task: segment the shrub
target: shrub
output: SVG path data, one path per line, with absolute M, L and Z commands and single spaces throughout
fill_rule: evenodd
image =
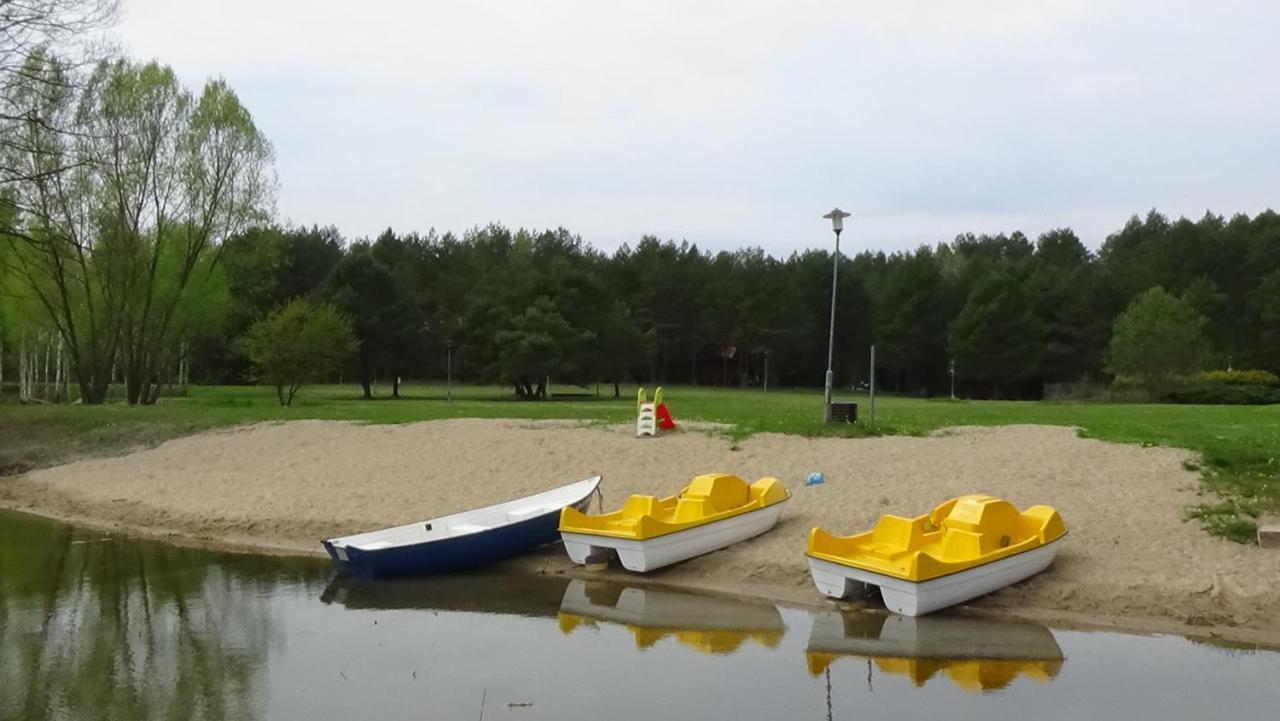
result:
M 1118 376 L 1131 376 L 1143 385 L 1157 398 L 1174 386 L 1179 377 L 1198 370 L 1206 347 L 1203 329 L 1207 322 L 1189 303 L 1156 286 L 1141 294 L 1115 319 L 1108 352 L 1110 370 Z
M 275 387 L 281 406 L 290 405 L 302 384 L 318 382 L 339 369 L 342 362 L 359 347 L 353 333 L 350 319 L 330 304 L 312 302 L 303 296 L 273 310 L 268 316 L 254 323 L 238 341 L 241 349 L 251 362 L 255 379 Z
M 1280 378 L 1274 373 L 1264 370 L 1215 370 L 1199 373 L 1198 381 L 1213 384 L 1246 385 L 1267 386 L 1273 387 L 1280 386 Z
M 1265 385 L 1250 385 L 1235 383 L 1210 382 L 1201 380 L 1193 380 L 1178 384 L 1162 394 L 1161 399 L 1168 402 L 1186 404 L 1258 405 L 1280 404 L 1280 387 Z

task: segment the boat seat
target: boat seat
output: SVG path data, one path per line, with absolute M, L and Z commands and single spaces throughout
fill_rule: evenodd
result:
M 375 541 L 363 544 L 354 547 L 364 550 L 377 550 L 389 547 L 393 544 L 387 541 Z
M 655 496 L 639 495 L 632 495 L 625 502 L 622 511 L 624 519 L 631 520 L 644 515 L 654 515 L 658 509 L 658 500 Z
M 449 526 L 450 536 L 464 535 L 481 531 L 488 530 L 488 527 L 474 524 L 458 524 Z
M 674 522 L 695 522 L 716 514 L 718 509 L 706 498 L 686 497 L 678 499 L 673 518 Z
M 907 518 L 886 514 L 877 523 L 873 530 L 872 538 L 873 542 L 867 545 L 874 547 L 890 548 L 896 551 L 903 551 L 916 549 L 923 545 L 925 533 L 924 518 Z

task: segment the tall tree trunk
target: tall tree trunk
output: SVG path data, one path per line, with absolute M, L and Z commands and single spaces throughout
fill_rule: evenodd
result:
M 25 341 L 20 341 L 18 349 L 18 397 L 19 403 L 25 403 L 27 399 L 25 387 L 26 375 L 26 363 L 27 359 L 25 345 Z
M 392 399 L 400 399 L 400 391 L 401 379 L 399 375 L 393 375 L 393 382 Z
M 370 362 L 366 358 L 362 357 L 360 363 L 360 381 L 363 393 L 363 400 L 371 400 L 373 397 L 372 387 L 373 381 L 373 373 Z
M 43 361 L 39 382 L 41 389 L 41 399 L 48 400 L 51 395 L 50 390 L 50 341 L 47 333 L 42 336 Z
M 53 398 L 58 402 L 62 402 L 63 370 L 64 363 L 63 352 L 63 343 L 60 337 L 58 342 L 55 367 L 54 390 Z
M 620 386 L 619 382 L 615 380 L 613 383 L 614 393 L 614 398 L 620 398 Z
M 63 379 L 64 386 L 63 391 L 66 402 L 71 404 L 71 365 L 69 355 L 63 358 Z

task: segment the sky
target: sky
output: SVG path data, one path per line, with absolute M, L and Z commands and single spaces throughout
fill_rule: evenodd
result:
M 650 233 L 716 250 L 758 245 L 774 255 L 831 244 L 830 222 L 820 217 L 836 205 L 849 212 L 841 250 L 902 250 L 949 240 L 959 233 L 1025 232 L 1030 237 L 1065 225 L 1095 248 L 1131 216 L 1155 208 L 1174 217 L 1258 212 L 1280 204 L 1280 41 L 1280 2 L 1259 1 L 1041 0 L 845 2 L 437 0 L 358 3 L 321 0 L 127 0 L 115 35 L 131 56 L 168 63 L 191 86 L 225 76 L 274 145 L 278 178 L 277 213 L 282 223 L 333 225 L 350 238 L 373 236 L 385 229 L 459 231 L 497 221 L 515 228 L 565 227 L 606 251 Z

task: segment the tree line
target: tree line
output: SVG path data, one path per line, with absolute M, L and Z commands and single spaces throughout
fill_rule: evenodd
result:
M 396 397 L 401 378 L 440 378 L 451 356 L 459 379 L 508 385 L 520 398 L 546 398 L 550 383 L 680 382 L 729 386 L 821 385 L 826 363 L 832 255 L 821 249 L 775 257 L 758 248 L 715 252 L 649 235 L 607 254 L 566 229 L 512 229 L 496 224 L 456 233 L 387 232 L 351 242 L 332 228 L 274 225 L 272 147 L 228 84 L 217 78 L 191 90 L 165 65 L 103 54 L 82 38 L 112 21 L 114 0 L 42 0 L 5 7 L 6 32 L 0 35 L 0 387 L 14 373 L 21 398 L 54 398 L 100 404 L 117 388 L 128 403 L 153 404 L 166 384 L 271 382 L 285 403 L 299 387 L 290 368 L 359 381 L 367 398 L 382 384 Z M 1128 221 L 1093 252 L 1066 227 L 1041 234 L 964 235 L 906 252 L 862 251 L 839 260 L 835 379 L 844 388 L 871 380 L 868 347 L 877 347 L 875 377 L 881 388 L 926 396 L 948 392 L 953 381 L 966 397 L 1036 398 L 1047 383 L 1141 377 L 1152 390 L 1193 369 L 1244 368 L 1280 372 L 1280 222 L 1275 212 L 1172 220 L 1154 211 Z
M 368 396 L 380 380 L 397 396 L 399 378 L 443 377 L 449 347 L 453 348 L 455 378 L 508 385 L 520 397 L 545 397 L 547 382 L 588 384 L 633 381 L 741 386 L 820 385 L 825 367 L 832 256 L 825 250 L 805 250 L 778 259 L 757 248 L 707 253 L 694 244 L 647 237 L 606 254 L 564 229 L 537 232 L 492 225 L 462 233 L 395 233 L 348 243 L 332 228 L 259 227 L 229 239 L 220 252 L 226 311 L 192 347 L 198 380 L 231 384 L 249 379 L 249 368 L 231 341 L 274 308 L 304 295 L 330 303 L 350 317 L 359 345 L 344 374 L 360 382 Z M 948 393 L 953 368 L 958 390 L 970 397 L 1037 398 L 1046 382 L 1107 381 L 1123 366 L 1143 370 L 1111 347 L 1116 319 L 1143 293 L 1159 287 L 1187 312 L 1179 368 L 1257 368 L 1280 372 L 1280 217 L 1275 212 L 1172 221 L 1154 211 L 1132 219 L 1092 253 L 1070 229 L 1052 230 L 1032 240 L 1022 234 L 960 235 L 954 241 L 903 252 L 863 251 L 840 260 L 835 352 L 837 383 L 846 387 L 870 380 L 868 346 L 877 346 L 877 382 L 890 391 L 928 395 Z
M 341 371 L 326 378 L 360 382 L 365 396 L 398 395 L 402 378 L 443 378 L 450 356 L 454 379 L 508 385 L 519 398 L 546 398 L 549 380 L 559 384 L 648 382 L 752 387 L 821 385 L 826 359 L 832 254 L 806 249 L 778 259 L 757 248 L 707 253 L 694 244 L 647 237 L 606 254 L 566 230 L 512 230 L 497 224 L 457 234 L 384 232 L 375 238 L 347 241 L 332 227 L 255 226 L 210 246 L 183 289 L 166 296 L 173 330 L 153 344 L 152 399 L 161 382 L 243 383 L 258 380 L 243 342 L 256 322 L 298 298 L 338 310 L 357 342 Z M 863 251 L 840 260 L 835 353 L 836 384 L 848 388 L 870 380 L 868 348 L 876 344 L 878 387 L 895 393 L 945 395 L 953 384 L 966 397 L 1033 398 L 1050 382 L 1107 381 L 1126 368 L 1153 377 L 1144 362 L 1176 359 L 1178 369 L 1246 367 L 1280 372 L 1280 216 L 1274 213 L 1170 221 L 1155 211 L 1130 221 L 1092 253 L 1070 229 L 1051 230 L 1032 241 L 1021 234 L 958 236 L 954 241 L 903 252 Z M 1156 355 L 1149 343 L 1117 352 L 1117 318 L 1143 294 L 1157 287 L 1177 305 L 1172 311 L 1151 311 L 1160 318 L 1187 318 L 1158 332 L 1179 342 Z M 61 342 L 65 332 L 57 314 L 18 291 L 0 299 L 0 334 L 13 349 L 24 331 L 46 327 L 44 339 Z M 129 319 L 103 314 L 97 322 L 119 332 L 113 357 L 96 356 L 105 385 L 130 377 Z M 73 363 L 67 379 L 85 372 Z M 150 402 L 128 391 L 130 402 Z

